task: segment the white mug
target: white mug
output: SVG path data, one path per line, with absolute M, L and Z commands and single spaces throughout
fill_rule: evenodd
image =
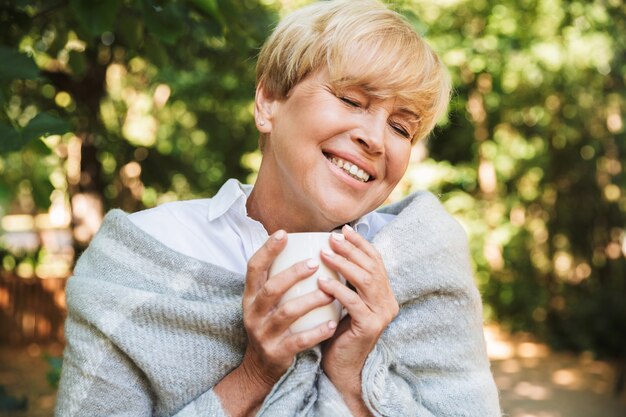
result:
M 312 292 L 318 289 L 317 281 L 320 276 L 338 280 L 345 285 L 345 279 L 336 272 L 327 267 L 320 259 L 320 252 L 325 248 L 329 248 L 329 239 L 332 233 L 316 232 L 309 233 L 289 233 L 287 245 L 277 257 L 270 268 L 269 273 L 270 278 L 298 262 L 309 259 L 313 259 L 319 262 L 319 267 L 313 275 L 300 281 L 291 287 L 283 296 L 280 302 L 282 304 L 292 299 Z M 342 314 L 342 306 L 339 301 L 335 300 L 330 304 L 314 309 L 297 320 L 290 325 L 290 332 L 295 333 L 314 328 L 321 324 L 332 320 L 338 322 Z

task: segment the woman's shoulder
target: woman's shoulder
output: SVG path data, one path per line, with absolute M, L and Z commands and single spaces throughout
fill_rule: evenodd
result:
M 450 214 L 436 195 L 428 191 L 419 191 L 409 195 L 403 199 L 380 209 L 379 213 L 391 214 L 397 216 L 392 223 L 391 221 L 389 230 L 393 229 L 406 230 L 411 231 L 413 236 L 422 236 L 433 241 L 451 242 L 455 241 L 461 243 L 467 240 L 467 235 L 465 230 L 456 218 Z

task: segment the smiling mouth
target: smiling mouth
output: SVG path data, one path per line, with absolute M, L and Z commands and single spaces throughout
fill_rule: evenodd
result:
M 360 182 L 368 182 L 370 179 L 370 175 L 356 165 L 335 156 L 324 153 L 325 157 L 334 165 L 343 170 L 344 172 Z

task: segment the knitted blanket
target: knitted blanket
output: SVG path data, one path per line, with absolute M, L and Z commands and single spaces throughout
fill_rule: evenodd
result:
M 56 416 L 226 416 L 213 387 L 241 362 L 246 344 L 241 301 L 245 280 L 244 276 L 175 252 L 136 227 L 121 210 L 113 210 L 107 214 L 100 230 L 79 260 L 67 287 L 66 347 L 56 410 Z M 399 215 L 375 235 L 373 243 L 382 254 L 391 284 L 400 306 L 400 313 L 388 327 L 369 356 L 362 373 L 362 393 L 367 406 L 375 416 L 500 416 L 497 391 L 489 368 L 482 330 L 481 301 L 471 275 L 466 236 L 460 225 L 450 217 L 431 193 L 417 193 L 403 201 L 381 210 Z M 320 368 L 321 350 L 317 348 L 300 354 L 266 398 L 257 415 L 266 417 L 297 416 L 351 416 L 338 392 Z

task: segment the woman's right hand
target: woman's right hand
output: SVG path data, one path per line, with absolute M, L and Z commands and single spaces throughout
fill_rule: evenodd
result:
M 291 300 L 279 306 L 282 297 L 294 284 L 314 274 L 320 265 L 315 260 L 310 260 L 299 262 L 269 279 L 269 270 L 276 257 L 284 248 L 287 242 L 287 234 L 279 229 L 267 241 L 250 259 L 247 266 L 246 282 L 243 297 L 243 321 L 248 337 L 248 343 L 241 368 L 252 382 L 265 386 L 269 391 L 289 367 L 298 353 L 311 348 L 334 335 L 337 323 L 332 322 L 322 324 L 314 329 L 293 334 L 289 331 L 289 327 L 294 321 L 315 308 L 328 304 L 333 301 L 332 297 L 320 290 Z

